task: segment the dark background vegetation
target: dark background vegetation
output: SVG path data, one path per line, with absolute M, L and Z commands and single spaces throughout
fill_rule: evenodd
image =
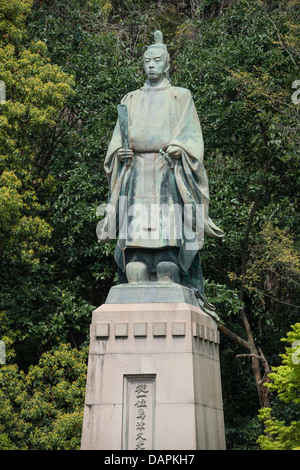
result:
M 201 254 L 208 299 L 216 306 L 220 318 L 221 344 L 220 348 L 227 446 L 231 450 L 256 449 L 262 426 L 257 417 L 258 409 L 266 404 L 261 382 L 268 367 L 279 365 L 284 346 L 280 340 L 298 320 L 299 288 L 299 218 L 298 207 L 299 185 L 299 105 L 292 101 L 293 83 L 299 78 L 299 6 L 296 1 L 256 0 L 131 1 L 73 0 L 18 1 L 5 0 L 0 8 L 0 46 L 6 55 L 0 67 L 0 79 L 6 82 L 7 103 L 0 105 L 1 206 L 0 257 L 0 298 L 1 320 L 0 331 L 7 346 L 7 363 L 0 378 L 3 407 L 0 416 L 1 446 L 5 448 L 79 448 L 89 328 L 92 310 L 104 302 L 110 288 L 116 281 L 116 267 L 113 259 L 114 243 L 100 247 L 96 238 L 96 207 L 107 200 L 108 187 L 102 164 L 117 116 L 116 106 L 124 95 L 144 83 L 142 56 L 156 29 L 162 30 L 171 55 L 171 83 L 191 90 L 202 124 L 205 146 L 205 163 L 209 178 L 211 199 L 210 216 L 227 233 L 223 241 L 207 239 Z M 284 419 L 292 418 L 294 410 L 280 410 Z

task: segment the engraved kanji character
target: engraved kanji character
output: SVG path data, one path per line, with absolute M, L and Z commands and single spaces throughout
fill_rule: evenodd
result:
M 136 445 L 136 450 L 145 450 L 145 446 L 144 442 L 145 441 L 139 440 Z
M 138 384 L 135 391 L 136 391 L 137 397 L 140 398 L 138 397 L 143 397 L 147 396 L 144 394 L 148 393 L 147 386 L 146 384 Z
M 136 401 L 135 406 L 137 406 L 137 408 L 146 407 L 147 407 L 146 400 L 143 398 L 138 398 L 137 403 Z
M 136 450 L 145 450 L 145 447 L 144 447 L 146 438 L 144 437 L 142 432 L 140 432 L 139 434 L 138 432 L 136 439 L 137 443 L 136 446 Z
M 138 411 L 136 418 L 137 417 L 139 419 L 140 419 L 144 420 L 146 416 L 146 414 L 143 408 L 139 408 Z
M 144 421 L 140 421 L 136 423 L 136 429 L 140 431 L 143 431 L 145 428 L 145 423 Z

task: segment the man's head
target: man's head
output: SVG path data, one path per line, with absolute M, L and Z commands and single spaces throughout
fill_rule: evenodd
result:
M 165 44 L 163 44 L 163 39 L 161 31 L 156 31 L 154 35 L 155 43 L 149 46 L 144 54 L 144 68 L 148 78 L 152 83 L 156 84 L 161 82 L 165 77 L 169 69 L 170 65 L 170 57 Z

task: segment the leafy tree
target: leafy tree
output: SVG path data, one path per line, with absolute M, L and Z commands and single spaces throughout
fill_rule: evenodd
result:
M 280 366 L 272 368 L 272 372 L 268 374 L 269 381 L 266 385 L 271 391 L 277 393 L 279 400 L 290 408 L 294 406 L 294 419 L 290 419 L 288 423 L 281 419 L 274 417 L 272 408 L 264 408 L 259 411 L 259 416 L 265 423 L 265 434 L 259 437 L 258 442 L 262 450 L 300 450 L 300 431 L 299 408 L 300 400 L 299 395 L 300 385 L 299 350 L 300 340 L 300 323 L 296 323 L 288 333 L 286 338 L 282 340 L 290 344 L 286 349 L 284 354 L 281 354 L 282 362 Z
M 291 101 L 291 87 L 297 72 L 297 46 L 299 39 L 297 24 L 299 13 L 294 1 L 283 6 L 271 1 L 235 1 L 217 17 L 208 19 L 199 15 L 177 29 L 178 52 L 172 82 L 191 89 L 202 122 L 206 152 L 206 160 L 211 192 L 211 214 L 227 235 L 220 244 L 208 239 L 202 253 L 204 276 L 227 287 L 228 298 L 237 295 L 241 304 L 237 315 L 225 303 L 219 305 L 220 330 L 245 350 L 252 361 L 252 369 L 261 406 L 268 405 L 269 397 L 264 382 L 269 366 L 270 359 L 277 361 L 275 350 L 271 345 L 271 336 L 274 345 L 296 319 L 299 271 L 297 250 L 298 236 L 297 197 L 295 197 L 299 171 L 295 135 L 299 110 Z M 233 415 L 228 410 L 228 426 Z M 232 362 L 227 374 L 232 374 Z
M 0 201 L 1 205 L 0 218 L 1 307 L 9 318 L 22 333 L 18 339 L 23 341 L 16 347 L 16 351 L 27 363 L 32 361 L 31 354 L 24 356 L 23 351 L 33 349 L 34 356 L 42 341 L 63 340 L 62 328 L 57 328 L 58 311 L 55 315 L 52 308 L 58 300 L 62 301 L 64 297 L 55 286 L 49 289 L 49 280 L 53 275 L 53 263 L 48 259 L 53 250 L 53 226 L 49 216 L 51 205 L 57 186 L 53 175 L 50 171 L 49 166 L 53 138 L 57 143 L 60 134 L 65 125 L 64 106 L 73 93 L 74 78 L 60 67 L 52 63 L 49 57 L 46 44 L 42 41 L 28 39 L 26 21 L 32 6 L 32 1 L 22 0 L 5 0 L 0 4 L 0 80 L 6 84 L 6 101 L 0 104 Z M 54 319 L 52 328 L 44 324 L 46 305 Z M 81 311 L 78 305 L 77 318 Z M 35 342 L 35 352 L 32 347 Z
M 37 365 L 30 367 L 27 375 L 15 364 L 2 365 L 0 369 L 0 393 L 1 399 L 0 422 L 0 449 L 47 450 L 74 450 L 80 447 L 87 366 L 87 349 L 77 350 L 66 344 L 62 344 L 54 350 L 42 355 Z
M 24 263 L 35 264 L 39 262 L 39 256 L 48 252 L 51 248 L 47 243 L 51 238 L 52 228 L 42 215 L 45 208 L 39 197 L 39 191 L 48 189 L 52 182 L 42 179 L 43 159 L 42 146 L 45 142 L 45 133 L 48 135 L 58 118 L 66 97 L 70 95 L 73 80 L 56 66 L 52 64 L 47 56 L 46 46 L 41 42 L 32 42 L 27 49 L 24 45 L 25 30 L 24 21 L 31 5 L 29 1 L 6 0 L 0 6 L 2 35 L 0 42 L 0 79 L 6 84 L 7 99 L 1 106 L 0 124 L 1 128 L 0 140 L 1 170 L 0 182 L 1 214 L 0 239 L 2 258 L 9 260 L 19 260 Z

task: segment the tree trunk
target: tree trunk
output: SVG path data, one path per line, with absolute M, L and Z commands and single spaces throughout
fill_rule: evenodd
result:
M 241 338 L 222 325 L 218 325 L 220 330 L 249 351 L 249 355 L 252 359 L 252 368 L 261 407 L 266 406 L 265 403 L 268 403 L 268 395 L 266 387 L 263 386 L 263 381 L 260 366 L 260 362 L 263 361 L 265 365 L 265 371 L 266 371 L 267 364 L 266 358 L 263 354 L 259 355 L 253 336 L 251 327 L 245 309 L 241 307 L 240 311 L 240 315 L 246 332 L 247 340 Z M 253 201 L 246 227 L 244 238 L 242 242 L 241 261 L 241 282 L 239 294 L 239 300 L 243 303 L 245 291 L 243 279 L 247 271 L 247 265 L 248 243 L 254 217 L 258 207 L 270 167 L 272 159 L 272 155 L 268 148 L 266 134 L 266 130 L 263 124 L 259 122 L 263 143 L 263 147 L 266 158 L 262 175 L 258 183 L 258 188 Z
M 258 352 L 253 339 L 251 330 L 249 324 L 247 328 L 248 330 L 248 341 L 246 341 L 223 325 L 219 323 L 218 329 L 223 333 L 232 339 L 238 344 L 249 350 L 249 353 L 245 354 L 240 354 L 236 357 L 251 357 L 252 361 L 252 368 L 254 376 L 259 399 L 260 405 L 262 407 L 270 407 L 270 393 L 269 389 L 264 384 L 271 381 L 268 375 L 271 371 L 267 361 L 260 347 Z M 261 361 L 263 363 L 265 372 L 262 378 L 260 367 Z M 244 322 L 246 322 L 247 318 L 244 318 Z

